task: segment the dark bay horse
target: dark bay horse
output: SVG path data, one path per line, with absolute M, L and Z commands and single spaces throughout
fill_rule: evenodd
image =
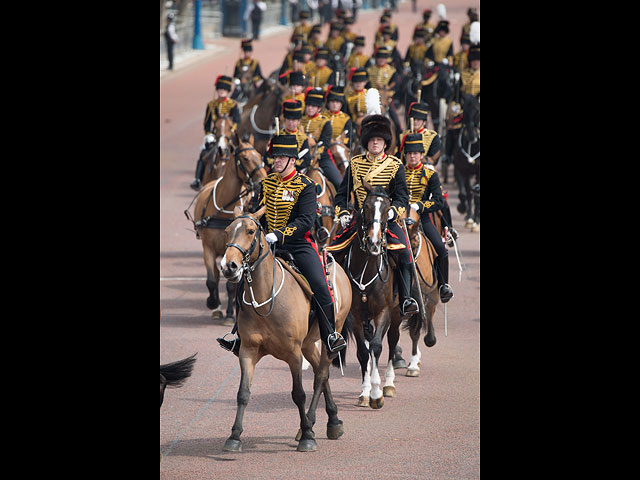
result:
M 384 406 L 384 392 L 380 387 L 381 381 L 378 369 L 383 340 L 388 331 L 396 336 L 388 338 L 390 352 L 394 352 L 399 338 L 399 327 L 402 317 L 394 314 L 394 310 L 399 310 L 397 298 L 394 298 L 394 269 L 387 254 L 386 235 L 388 213 L 391 203 L 388 193 L 383 187 L 372 188 L 364 181 L 363 185 L 367 193 L 362 208 L 354 213 L 356 228 L 353 239 L 345 252 L 342 263 L 351 281 L 352 293 L 351 312 L 354 318 L 352 327 L 357 346 L 357 355 L 362 374 L 362 388 L 357 406 L 379 409 Z M 390 378 L 389 387 L 393 380 L 393 364 L 390 360 L 385 378 Z
M 329 385 L 329 360 L 324 342 L 320 353 L 314 344 L 320 337 L 317 320 L 310 325 L 309 319 L 312 293 L 307 284 L 282 261 L 275 258 L 265 239 L 266 233 L 259 222 L 266 209 L 265 205 L 254 214 L 243 214 L 239 206 L 235 210 L 236 217 L 226 229 L 226 251 L 221 263 L 223 273 L 228 282 L 242 284 L 242 293 L 238 294 L 240 307 L 237 319 L 238 333 L 241 341 L 238 355 L 241 369 L 241 378 L 237 398 L 237 411 L 231 435 L 224 444 L 224 450 L 238 452 L 242 450 L 241 436 L 245 411 L 250 398 L 250 388 L 256 365 L 262 357 L 270 355 L 288 364 L 293 380 L 292 396 L 300 417 L 297 451 L 315 451 L 317 446 L 313 429 L 316 419 L 316 410 L 320 394 L 324 394 L 328 417 L 327 438 L 338 439 L 344 431 Z M 337 262 L 332 262 L 329 267 L 328 277 L 334 289 L 336 331 L 342 331 L 351 305 L 351 291 L 348 278 Z M 303 354 L 312 366 L 314 373 L 314 392 L 308 411 L 304 413 L 306 397 L 302 382 Z
M 253 135 L 255 139 L 254 146 L 262 156 L 266 149 L 266 145 L 275 132 L 272 127 L 274 118 L 280 115 L 282 106 L 282 99 L 287 89 L 276 80 L 270 78 L 265 80 L 258 90 L 255 96 L 250 99 L 244 107 L 241 116 L 241 121 L 238 127 L 238 133 L 240 138 L 244 138 L 249 135 Z
M 211 316 L 216 317 L 220 306 L 218 287 L 220 273 L 216 262 L 225 252 L 225 236 L 224 229 L 230 224 L 234 217 L 233 208 L 237 205 L 243 205 L 251 200 L 251 196 L 258 186 L 261 179 L 266 177 L 266 172 L 262 161 L 262 157 L 250 142 L 246 142 L 236 138 L 238 147 L 233 149 L 233 160 L 226 163 L 222 176 L 203 187 L 194 200 L 195 204 L 192 217 L 187 209 L 184 214 L 193 222 L 197 237 L 202 241 L 204 261 L 207 273 L 206 285 L 209 293 L 206 304 L 209 309 L 214 310 Z M 225 324 L 234 324 L 234 307 L 235 285 L 227 283 L 228 303 Z
M 453 150 L 454 175 L 459 189 L 459 198 L 460 202 L 457 207 L 458 212 L 465 215 L 465 225 L 473 231 L 479 231 L 480 219 L 480 202 L 479 195 L 474 195 L 472 180 L 475 180 L 476 185 L 480 183 L 480 102 L 476 96 L 468 94 L 461 94 L 461 105 L 463 110 L 462 127 L 458 131 Z

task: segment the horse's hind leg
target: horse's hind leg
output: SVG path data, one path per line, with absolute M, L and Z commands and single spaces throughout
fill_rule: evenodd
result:
M 296 451 L 303 452 L 316 451 L 317 445 L 315 440 L 311 422 L 309 420 L 305 411 L 305 407 L 306 395 L 302 383 L 302 352 L 298 349 L 287 362 L 291 371 L 293 383 L 292 392 L 292 399 L 298 408 L 300 417 L 300 429 L 302 434 Z
M 394 382 L 395 378 L 395 360 L 397 352 L 397 347 L 400 336 L 400 324 L 402 320 L 398 313 L 397 314 L 395 308 L 392 317 L 392 323 L 387 334 L 387 337 L 389 349 L 389 358 L 385 375 L 385 383 L 383 387 L 383 395 L 386 397 L 394 397 L 396 393 Z M 399 368 L 403 368 L 407 366 L 405 361 L 403 367 L 396 367 Z
M 227 439 L 223 448 L 224 451 L 238 452 L 242 452 L 242 444 L 240 437 L 243 431 L 242 425 L 245 410 L 250 398 L 250 387 L 257 359 L 256 355 L 249 355 L 242 344 L 239 354 L 239 358 L 241 370 L 241 377 L 239 389 L 237 395 L 237 410 L 231 436 Z
M 361 393 L 358 402 L 358 406 L 363 407 L 369 406 L 371 388 L 370 369 L 370 354 L 368 341 L 356 334 L 357 352 L 357 357 L 361 368 L 362 378 Z

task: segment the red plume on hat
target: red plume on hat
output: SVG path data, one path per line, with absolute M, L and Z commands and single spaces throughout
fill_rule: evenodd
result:
M 348 77 L 349 82 L 352 78 L 354 73 L 357 69 L 357 67 L 352 67 L 349 72 Z

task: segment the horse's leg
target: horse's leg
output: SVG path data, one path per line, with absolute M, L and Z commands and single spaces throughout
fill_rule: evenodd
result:
M 362 379 L 361 392 L 358 403 L 358 406 L 363 407 L 367 407 L 369 403 L 371 387 L 370 374 L 370 360 L 369 341 L 368 343 L 360 333 L 355 335 L 357 347 L 357 357 L 360 364 L 362 375 Z
M 460 214 L 465 215 L 467 211 L 466 195 L 464 178 L 458 167 L 454 165 L 454 175 L 456 183 L 458 187 L 458 194 L 459 202 L 457 206 L 457 209 Z
M 224 325 L 231 326 L 235 324 L 234 308 L 235 302 L 236 289 L 237 285 L 231 282 L 226 281 L 226 289 L 228 297 L 228 303 L 226 312 L 226 316 L 224 320 Z
M 410 330 L 410 335 L 412 342 L 412 353 L 406 374 L 407 377 L 418 377 L 420 373 L 420 369 L 421 363 L 420 364 L 421 353 L 418 346 L 421 330 L 422 320 L 419 319 L 419 315 L 414 315 L 410 321 L 412 324 Z
M 383 321 L 379 323 L 374 335 L 370 343 L 371 358 L 372 362 L 371 367 L 371 390 L 369 406 L 374 409 L 381 409 L 384 405 L 384 399 L 383 392 L 380 388 L 381 381 L 378 369 L 379 362 L 382 351 L 382 340 L 388 329 L 390 324 L 390 313 L 388 308 L 385 308 L 381 313 Z
M 244 341 L 240 348 L 239 359 L 241 370 L 241 377 L 239 389 L 237 395 L 237 410 L 231 436 L 227 439 L 223 448 L 224 451 L 238 452 L 242 452 L 242 444 L 240 437 L 243 431 L 242 425 L 245 410 L 250 398 L 250 388 L 257 358 L 257 352 L 247 350 Z
M 292 399 L 298 408 L 300 417 L 300 427 L 302 434 L 301 438 L 298 444 L 297 451 L 302 452 L 316 451 L 317 447 L 311 422 L 309 420 L 305 411 L 306 395 L 302 383 L 302 353 L 299 349 L 292 354 L 287 362 L 291 371 L 293 383 L 292 392 Z
M 394 397 L 396 392 L 394 383 L 395 375 L 395 360 L 397 351 L 397 347 L 400 336 L 400 325 L 402 318 L 396 314 L 394 309 L 394 314 L 392 318 L 392 322 L 387 335 L 389 350 L 389 358 L 385 375 L 385 383 L 383 387 L 383 395 L 386 397 Z M 399 368 L 406 368 L 406 361 L 404 366 Z
M 203 252 L 203 257 L 207 275 L 206 285 L 209 292 L 209 296 L 206 302 L 207 308 L 212 310 L 216 309 L 220 306 L 220 302 L 218 289 L 219 273 L 216 263 L 216 255 L 215 250 L 209 243 L 209 232 L 203 232 L 202 236 Z

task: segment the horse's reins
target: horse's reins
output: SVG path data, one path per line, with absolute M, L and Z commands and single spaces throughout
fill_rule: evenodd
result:
M 463 124 L 461 131 L 458 136 L 458 145 L 460 149 L 463 154 L 467 159 L 470 164 L 475 164 L 476 159 L 480 156 L 480 149 L 476 154 L 471 157 L 471 147 L 479 141 L 480 137 L 479 129 L 475 128 L 478 132 L 477 139 L 473 142 L 470 141 L 468 145 L 468 151 L 465 150 L 462 144 L 462 139 L 464 131 L 467 127 Z
M 244 278 L 248 285 L 252 299 L 251 303 L 247 302 L 243 295 L 243 300 L 245 304 L 252 306 L 256 314 L 262 317 L 266 317 L 270 315 L 273 309 L 275 298 L 282 288 L 282 284 L 276 293 L 275 289 L 276 269 L 277 261 L 270 247 L 262 256 L 262 250 L 264 246 L 262 242 L 258 240 L 262 233 L 263 229 L 259 222 L 249 215 L 242 215 L 233 220 L 241 218 L 247 218 L 253 221 L 256 225 L 258 229 L 256 232 L 248 250 L 246 250 L 240 245 L 236 243 L 227 243 L 225 248 L 233 247 L 239 250 L 242 255 L 242 270 Z M 272 290 L 271 297 L 266 301 L 260 304 L 256 302 L 253 290 L 251 273 L 255 271 L 258 266 L 271 252 L 274 259 Z M 270 302 L 272 302 L 268 312 L 265 316 L 256 310 L 263 306 Z M 259 245 L 258 258 L 252 265 L 249 262 L 252 255 L 257 245 Z M 284 270 L 283 273 L 283 282 L 284 284 Z

